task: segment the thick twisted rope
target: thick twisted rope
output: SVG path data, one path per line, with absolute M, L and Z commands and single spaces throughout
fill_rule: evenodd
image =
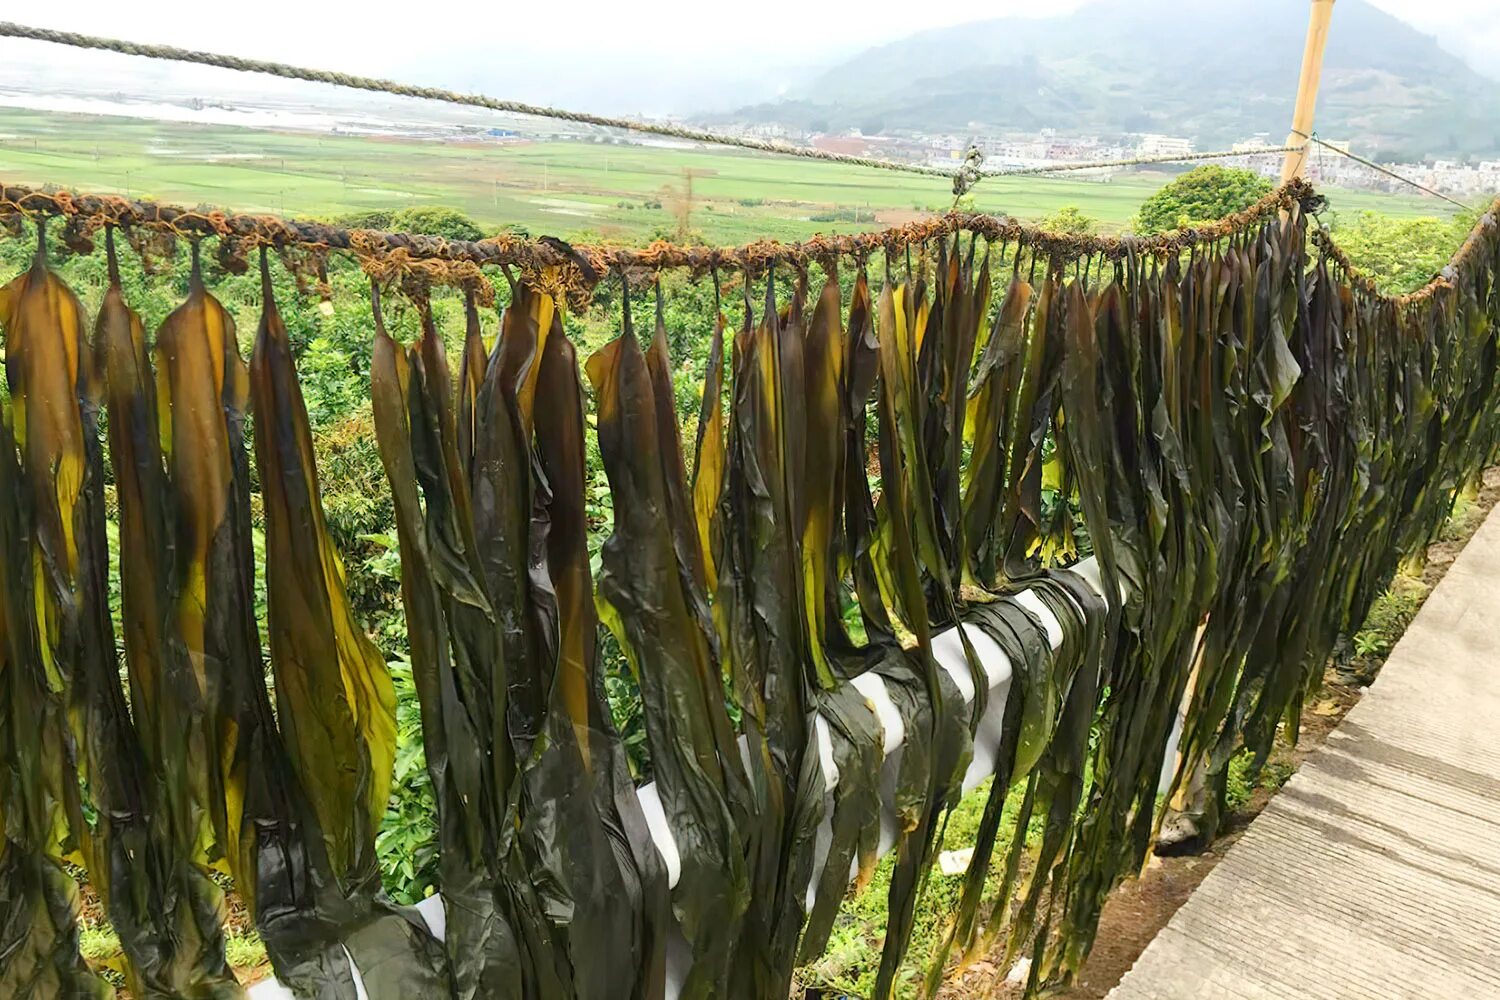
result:
M 1419 302 L 1443 291 L 1450 291 L 1457 287 L 1458 276 L 1483 244 L 1482 237 L 1500 225 L 1500 196 L 1496 196 L 1486 212 L 1479 217 L 1446 265 L 1424 285 L 1414 291 L 1394 296 L 1383 294 L 1374 278 L 1360 269 L 1337 244 L 1329 230 L 1321 226 L 1311 230 L 1309 238 L 1343 273 L 1347 280 L 1367 294 L 1401 307 Z
M 1297 150 L 1301 145 L 1127 158 L 1104 161 L 1082 161 L 1015 168 L 986 169 L 968 160 L 955 169 L 867 157 L 751 137 L 734 136 L 686 126 L 647 122 L 500 99 L 371 77 L 170 46 L 142 43 L 0 21 L 0 36 L 39 41 L 148 58 L 182 62 L 395 95 L 484 108 L 497 111 L 648 134 L 840 164 L 952 179 L 956 195 L 964 192 L 980 177 L 1020 176 L 1132 166 L 1200 161 Z
M 1093 255 L 1116 260 L 1125 256 L 1170 253 L 1228 237 L 1298 204 L 1311 204 L 1316 197 L 1310 185 L 1299 178 L 1273 191 L 1248 208 L 1217 221 L 1147 237 L 1081 235 L 1051 232 L 1006 216 L 953 212 L 880 231 L 845 235 L 818 235 L 797 244 L 765 239 L 738 247 L 685 246 L 659 240 L 643 248 L 568 244 L 549 237 L 531 239 L 503 234 L 478 241 L 449 240 L 429 235 L 343 228 L 320 222 L 199 210 L 113 196 L 36 189 L 22 185 L 0 185 L 0 218 L 66 218 L 72 226 L 86 231 L 110 225 L 188 238 L 219 237 L 237 246 L 347 251 L 365 260 L 397 254 L 404 260 L 464 262 L 480 266 L 513 266 L 530 275 L 560 268 L 566 286 L 586 290 L 610 271 L 685 268 L 701 274 L 720 269 L 738 269 L 756 275 L 781 262 L 804 270 L 809 264 L 849 258 L 863 261 L 879 250 L 891 255 L 958 232 L 970 232 L 989 241 L 1022 245 L 1060 265 Z
M 88 49 L 111 51 L 128 55 L 197 64 L 244 72 L 262 73 L 288 79 L 331 84 L 348 88 L 484 108 L 502 112 L 555 119 L 579 124 L 649 133 L 686 140 L 735 146 L 752 150 L 873 168 L 952 178 L 953 170 L 839 153 L 751 137 L 729 136 L 683 126 L 632 121 L 627 119 L 501 99 L 475 94 L 463 94 L 441 88 L 408 84 L 390 80 L 164 45 L 141 43 L 0 21 L 0 36 L 34 40 Z
M 991 242 L 1016 243 L 1050 259 L 1057 266 L 1094 255 L 1105 259 L 1170 254 L 1230 237 L 1299 204 L 1306 211 L 1322 204 L 1312 186 L 1298 177 L 1244 209 L 1213 222 L 1146 237 L 1077 235 L 1051 232 L 1005 216 L 955 212 L 880 231 L 846 235 L 819 235 L 798 244 L 764 240 L 737 247 L 684 246 L 660 240 L 642 248 L 570 244 L 548 237 L 529 239 L 504 234 L 478 241 L 451 240 L 431 235 L 342 228 L 321 222 L 200 210 L 118 197 L 0 184 L 0 220 L 62 218 L 83 233 L 107 226 L 192 239 L 217 237 L 234 247 L 348 251 L 372 274 L 407 268 L 424 270 L 433 282 L 470 283 L 484 266 L 513 266 L 530 276 L 549 274 L 558 291 L 584 293 L 612 270 L 688 269 L 698 274 L 729 268 L 756 275 L 781 262 L 804 270 L 809 264 L 851 258 L 862 262 L 879 250 L 891 256 L 953 233 L 970 232 Z M 1500 197 L 1496 198 L 1442 271 L 1421 288 L 1399 296 L 1384 295 L 1347 257 L 1325 228 L 1313 229 L 1310 239 L 1365 292 L 1400 306 L 1410 304 L 1452 287 L 1486 232 L 1500 224 Z

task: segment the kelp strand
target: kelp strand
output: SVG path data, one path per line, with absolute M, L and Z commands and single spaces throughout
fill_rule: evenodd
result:
M 868 879 L 887 823 L 896 854 L 876 994 L 892 995 L 949 810 L 981 752 L 992 781 L 959 902 L 923 988 L 934 991 L 949 960 L 1030 955 L 1032 992 L 1068 979 L 1084 962 L 1106 894 L 1143 862 L 1159 821 L 1157 778 L 1180 706 L 1183 752 L 1221 792 L 1229 757 L 1245 746 L 1262 762 L 1283 723 L 1290 734 L 1336 640 L 1358 625 L 1400 557 L 1426 543 L 1500 443 L 1500 233 L 1483 218 L 1439 288 L 1397 301 L 1376 294 L 1290 199 L 1284 217 L 1246 216 L 1214 243 L 1108 247 L 1112 267 L 1063 268 L 1067 255 L 1004 255 L 937 231 L 872 291 L 862 260 L 848 287 L 831 259 L 823 283 L 766 266 L 763 299 L 746 290 L 739 332 L 716 310 L 689 477 L 660 285 L 650 341 L 638 342 L 626 303 L 621 334 L 584 364 L 614 514 L 594 573 L 588 544 L 588 405 L 558 288 L 544 267 L 514 284 L 491 349 L 470 288 L 456 376 L 424 289 L 408 286 L 421 334 L 408 346 L 389 335 L 373 289 L 371 387 L 378 447 L 394 496 L 410 654 L 437 808 L 446 941 L 381 894 L 373 842 L 388 792 L 395 741 L 392 686 L 380 654 L 355 621 L 321 507 L 312 433 L 263 254 L 261 322 L 246 366 L 229 313 L 206 291 L 195 257 L 186 300 L 150 339 L 123 294 L 108 233 L 109 282 L 94 325 L 43 255 L 0 293 L 8 391 L 0 437 L 0 991 L 43 998 L 108 995 L 78 955 L 77 893 L 61 862 L 81 857 L 120 937 L 137 996 L 235 997 L 211 865 L 230 870 L 284 983 L 309 996 L 353 998 L 355 969 L 371 998 L 777 997 L 829 941 L 849 878 Z M 658 852 L 609 712 L 597 640 L 601 622 L 615 634 L 641 691 L 655 787 L 677 854 Z M 114 485 L 123 607 L 123 680 L 108 605 L 105 477 Z M 264 510 L 269 661 L 254 617 L 252 481 Z M 889 760 L 872 683 L 899 718 L 906 737 Z M 1093 560 L 1075 571 L 1058 564 L 1084 544 Z M 1002 829 L 1007 800 L 1020 802 L 1016 833 Z

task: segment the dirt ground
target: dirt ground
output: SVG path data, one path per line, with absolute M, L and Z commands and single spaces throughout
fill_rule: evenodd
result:
M 1101 1000 L 1113 989 L 1149 944 L 1265 806 L 1278 789 L 1257 787 L 1248 802 L 1225 821 L 1223 831 L 1206 852 L 1195 856 L 1153 857 L 1140 877 L 1128 880 L 1111 895 L 1103 910 L 1097 940 L 1074 985 L 1048 994 L 1050 1000 Z M 1296 747 L 1278 746 L 1267 766 L 1291 773 L 1322 743 L 1362 695 L 1363 687 L 1350 681 L 1351 673 L 1329 662 L 1323 687 L 1305 710 Z M 1486 470 L 1478 499 L 1469 509 L 1458 531 L 1428 547 L 1421 577 L 1429 593 L 1500 497 L 1500 467 Z M 949 979 L 940 993 L 940 1000 L 1015 1000 L 1023 994 L 1020 986 L 1006 981 L 1008 970 L 1000 966 L 1004 956 L 996 954 L 993 961 L 980 961 Z

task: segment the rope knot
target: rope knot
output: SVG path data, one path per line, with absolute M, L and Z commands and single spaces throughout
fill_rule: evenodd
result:
M 962 164 L 953 179 L 953 191 L 955 204 L 975 186 L 983 177 L 981 166 L 985 157 L 976 143 L 971 142 L 965 154 Z

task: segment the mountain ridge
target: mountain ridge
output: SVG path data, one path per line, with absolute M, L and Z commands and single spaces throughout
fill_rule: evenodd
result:
M 1111 136 L 1147 132 L 1191 136 L 1203 148 L 1218 147 L 1263 131 L 1279 142 L 1290 120 L 1306 28 L 1306 0 L 1232 0 L 1208 6 L 1161 0 L 1104 0 L 1051 18 L 998 18 L 924 31 L 865 50 L 833 65 L 782 100 L 749 106 L 713 119 L 781 123 L 810 130 L 917 131 L 1031 130 L 1050 127 L 1066 133 Z M 1344 0 L 1336 6 L 1325 60 L 1318 112 L 1318 131 L 1326 138 L 1352 140 L 1359 149 L 1385 159 L 1418 159 L 1425 155 L 1490 157 L 1500 153 L 1500 86 L 1414 28 L 1362 0 Z

